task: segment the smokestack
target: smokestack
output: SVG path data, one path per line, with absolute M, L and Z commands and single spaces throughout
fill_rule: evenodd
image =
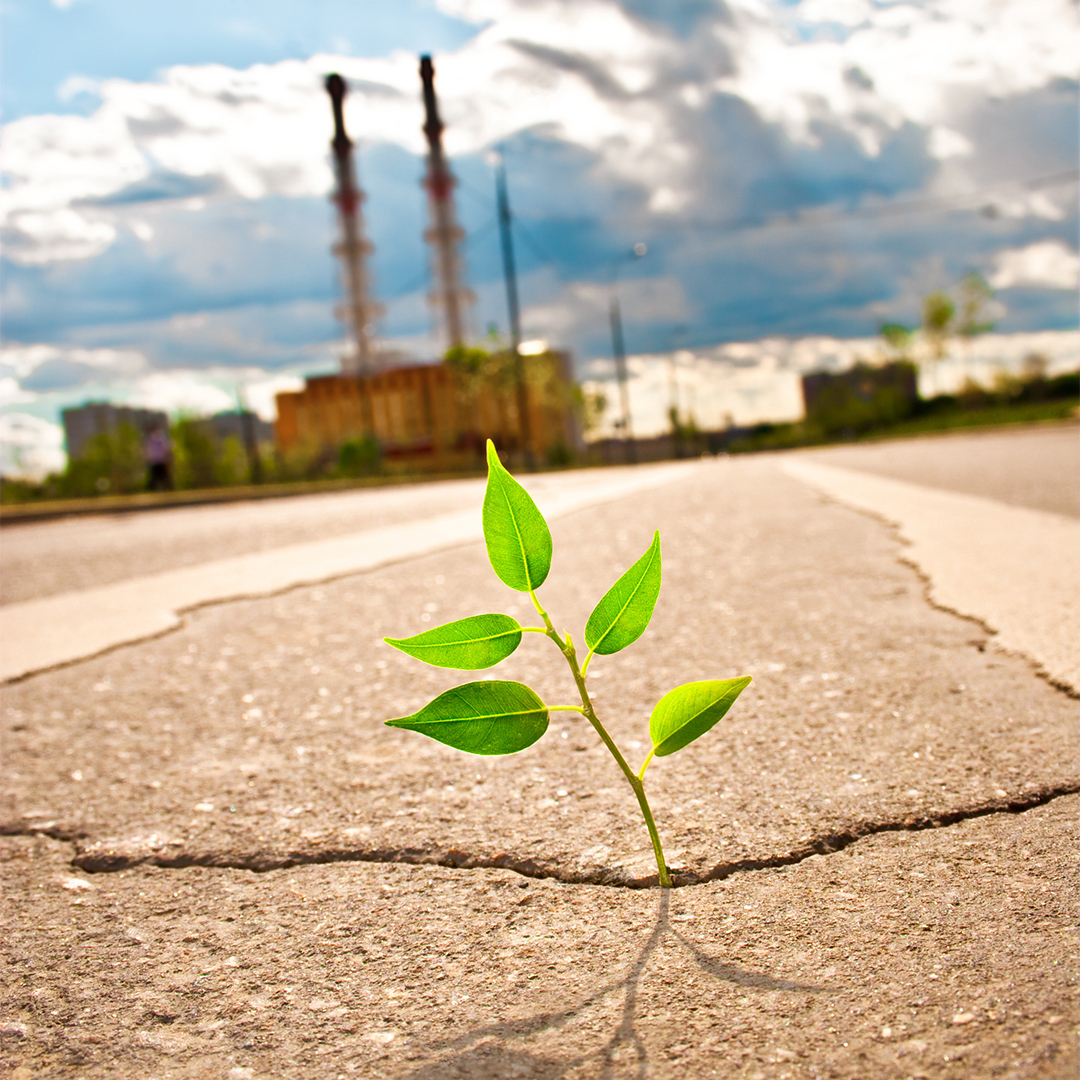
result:
M 382 310 L 371 301 L 369 294 L 370 279 L 367 267 L 367 258 L 374 248 L 363 236 L 363 219 L 361 206 L 364 196 L 356 185 L 352 143 L 345 131 L 343 105 L 347 90 L 346 82 L 338 73 L 326 76 L 325 85 L 332 102 L 335 130 L 332 144 L 338 186 L 332 200 L 337 204 L 341 239 L 332 251 L 341 259 L 346 303 L 335 312 L 351 330 L 355 345 L 354 354 L 342 357 L 342 372 L 349 374 L 366 374 L 374 369 L 374 356 L 371 339 L 374 319 Z
M 465 234 L 456 221 L 453 197 L 455 182 L 446 161 L 441 140 L 443 125 L 439 116 L 434 84 L 434 70 L 431 57 L 426 55 L 419 59 L 425 111 L 424 133 L 428 142 L 427 171 L 423 184 L 428 193 L 431 225 L 423 237 L 432 245 L 437 283 L 432 298 L 444 310 L 449 348 L 464 344 L 465 338 L 463 306 L 472 297 L 461 285 L 461 269 L 458 246 Z

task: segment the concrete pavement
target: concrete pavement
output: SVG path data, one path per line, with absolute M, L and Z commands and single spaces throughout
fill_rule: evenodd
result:
M 981 497 L 941 491 L 800 458 L 784 460 L 785 471 L 844 503 L 869 512 L 898 527 L 899 535 L 907 546 L 904 556 L 926 576 L 930 600 L 944 608 L 978 620 L 996 635 L 994 644 L 1031 658 L 1050 679 L 1069 691 L 1080 687 L 1080 527 L 1078 519 L 1023 507 L 1007 506 Z
M 455 481 L 413 489 L 356 491 L 319 500 L 303 512 L 286 500 L 231 507 L 199 507 L 151 517 L 30 525 L 6 538 L 15 596 L 31 594 L 25 599 L 6 602 L 0 615 L 6 645 L 0 663 L 0 679 L 6 680 L 93 655 L 113 647 L 159 634 L 179 626 L 181 612 L 224 600 L 277 593 L 301 584 L 324 581 L 483 538 L 480 517 L 484 481 Z M 635 470 L 591 470 L 556 478 L 550 475 L 531 478 L 534 497 L 551 519 L 586 506 L 662 484 L 681 470 L 667 464 Z M 178 569 L 168 564 L 179 559 L 189 564 Z M 222 547 L 237 553 L 222 558 Z M 185 535 L 193 526 L 202 536 Z M 172 541 L 162 546 L 162 531 Z M 73 540 L 79 555 L 71 558 Z
M 905 439 L 831 446 L 801 453 L 837 467 L 852 469 L 936 489 L 981 497 L 1001 503 L 1080 518 L 1080 428 L 1075 420 L 1006 428 L 965 430 Z
M 891 529 L 759 459 L 683 465 L 658 485 L 569 512 L 553 521 L 555 564 L 542 594 L 557 623 L 579 629 L 598 596 L 661 527 L 666 578 L 653 626 L 631 649 L 593 664 L 597 706 L 633 761 L 643 755 L 648 710 L 665 689 L 689 679 L 754 674 L 755 681 L 723 724 L 694 746 L 649 768 L 649 793 L 680 888 L 666 900 L 645 886 L 656 875 L 630 793 L 589 730 L 560 713 L 542 742 L 511 759 L 475 759 L 381 724 L 461 679 L 375 644 L 472 611 L 525 609 L 489 570 L 475 542 L 282 594 L 197 609 L 174 632 L 8 685 L 4 695 L 6 898 L 10 936 L 6 1063 L 26 1076 L 985 1076 L 1075 1076 L 1074 845 L 1068 840 L 1078 792 L 1076 698 L 1036 677 L 1034 660 L 1001 648 L 982 624 L 930 606 Z M 535 637 L 492 674 L 529 681 L 549 702 L 571 701 L 569 680 L 551 643 Z
M 878 834 L 838 854 L 666 894 L 555 883 L 497 870 L 470 872 L 423 866 L 307 865 L 266 875 L 199 867 L 178 871 L 147 867 L 94 876 L 71 870 L 68 846 L 38 836 L 7 839 L 8 995 L 2 1059 L 12 1080 L 48 1077 L 228 1078 L 385 1077 L 436 1080 L 516 1077 L 959 1078 L 1075 1077 L 1075 907 L 1061 886 L 1075 880 L 1076 796 L 1018 815 L 992 815 L 934 831 Z

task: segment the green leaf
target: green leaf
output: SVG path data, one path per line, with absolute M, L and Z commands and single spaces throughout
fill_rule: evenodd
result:
M 606 655 L 617 652 L 631 644 L 643 633 L 651 619 L 661 586 L 661 557 L 659 532 L 657 531 L 649 548 L 615 583 L 600 601 L 590 616 L 585 629 L 585 640 L 588 647 L 597 654 Z
M 656 757 L 662 757 L 675 753 L 710 730 L 728 711 L 741 692 L 751 681 L 751 676 L 721 681 L 704 681 L 685 684 L 670 691 L 659 700 L 650 717 L 650 734 Z
M 477 755 L 507 755 L 524 749 L 542 737 L 548 726 L 549 718 L 546 706 L 531 689 L 520 683 L 509 681 L 480 681 L 465 684 L 443 693 L 412 715 L 385 721 L 388 726 L 417 731 L 454 748 Z
M 550 569 L 552 553 L 552 540 L 547 524 L 530 496 L 502 465 L 492 442 L 488 439 L 487 450 L 489 473 L 482 514 L 483 528 L 489 559 L 496 574 L 509 587 L 524 592 L 538 588 L 544 581 Z
M 406 639 L 383 638 L 386 643 L 428 664 L 448 668 L 474 670 L 492 667 L 513 653 L 521 641 L 522 631 L 520 624 L 508 615 L 493 613 L 472 616 L 436 627 Z

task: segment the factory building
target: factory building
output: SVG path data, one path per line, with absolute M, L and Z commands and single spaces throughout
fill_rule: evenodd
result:
M 352 341 L 338 373 L 308 378 L 303 390 L 278 394 L 275 439 L 279 451 L 325 457 L 350 440 L 373 439 L 383 459 L 438 470 L 473 467 L 488 437 L 504 452 L 520 453 L 523 461 L 562 461 L 580 448 L 569 356 L 541 345 L 530 352 L 509 350 L 484 361 L 476 370 L 444 362 L 402 366 L 373 344 L 373 320 L 382 310 L 371 298 L 368 260 L 372 247 L 365 237 L 353 143 L 345 130 L 344 105 L 348 86 L 339 75 L 325 79 L 334 117 L 333 152 L 337 185 L 333 198 L 338 214 L 340 239 L 334 250 L 341 260 L 345 303 L 338 309 Z M 430 299 L 438 312 L 447 349 L 462 349 L 473 295 L 464 285 L 460 247 L 464 234 L 456 219 L 453 195 L 456 184 L 442 145 L 443 124 L 439 114 L 431 57 L 420 58 L 420 75 L 425 117 L 423 129 L 428 148 L 423 186 L 428 202 L 430 225 L 424 236 L 431 246 L 434 287 Z
M 82 457 L 87 444 L 93 436 L 114 433 L 123 426 L 128 426 L 136 431 L 141 439 L 146 439 L 155 428 L 167 432 L 169 428 L 169 420 L 165 412 L 116 405 L 106 402 L 90 402 L 79 407 L 63 410 L 62 417 L 68 457 L 74 460 Z
M 276 442 L 282 452 L 306 451 L 311 454 L 329 451 L 352 439 L 374 438 L 386 459 L 397 460 L 414 467 L 439 471 L 473 467 L 488 437 L 505 453 L 523 451 L 520 434 L 522 428 L 516 386 L 510 379 L 473 380 L 459 373 L 447 363 L 392 368 L 366 376 L 329 375 L 309 378 L 303 391 L 277 394 Z M 529 356 L 528 430 L 533 454 L 537 459 L 558 462 L 579 449 L 581 441 L 573 405 L 568 354 L 549 351 Z

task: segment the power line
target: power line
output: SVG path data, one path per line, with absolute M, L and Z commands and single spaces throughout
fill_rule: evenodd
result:
M 462 243 L 462 250 L 467 251 L 479 239 L 483 238 L 495 228 L 498 220 L 494 217 L 487 221 L 479 228 L 468 233 Z M 430 282 L 432 273 L 430 267 L 408 281 L 405 286 L 399 289 L 397 296 L 407 295 L 424 285 Z
M 651 223 L 643 232 L 699 230 L 736 232 L 755 229 L 796 228 L 834 224 L 849 220 L 884 218 L 915 213 L 931 213 L 964 208 L 964 204 L 979 203 L 1017 191 L 1037 191 L 1078 182 L 1080 170 L 1074 169 L 1036 178 L 1005 182 L 985 188 L 918 200 L 906 200 L 833 212 L 812 211 L 809 217 L 760 219 L 747 217 L 715 220 L 699 219 Z M 582 217 L 529 216 L 524 219 L 520 213 L 514 213 L 514 223 L 517 234 L 540 262 L 552 268 L 559 280 L 568 281 L 559 261 L 538 239 L 529 225 L 583 223 Z M 462 246 L 467 250 L 495 229 L 499 221 L 494 215 L 478 229 L 470 231 Z M 494 200 L 459 180 L 461 189 L 489 209 L 494 209 Z M 409 281 L 398 295 L 411 293 L 431 279 L 427 268 L 422 274 Z M 590 224 L 601 224 L 604 219 L 584 219 Z
M 676 222 L 654 224 L 653 228 L 674 231 L 691 229 L 699 230 L 735 231 L 747 228 L 796 227 L 821 225 L 851 219 L 886 217 L 910 213 L 921 213 L 963 208 L 964 203 L 979 202 L 1016 189 L 1034 191 L 1076 182 L 1080 174 L 1078 170 L 1069 171 L 1024 181 L 1007 182 L 987 188 L 926 199 L 901 201 L 832 212 L 810 212 L 810 216 L 802 218 L 776 218 L 765 220 L 748 217 L 716 220 L 700 219 L 689 219 Z
M 886 217 L 911 213 L 923 213 L 963 208 L 964 203 L 980 202 L 1018 190 L 1035 191 L 1075 183 L 1080 177 L 1080 170 L 1072 170 L 1021 181 L 1010 181 L 980 189 L 917 200 L 898 200 L 893 202 L 844 210 L 810 209 L 807 217 L 776 217 L 769 219 L 747 216 L 723 219 L 703 219 L 695 218 L 650 222 L 643 231 L 724 230 L 734 231 L 751 228 L 796 227 L 813 226 L 851 219 Z M 535 224 L 581 224 L 583 218 L 548 215 L 525 215 L 515 213 L 515 223 L 524 234 L 523 218 Z M 532 237 L 525 241 L 543 261 L 554 261 Z M 491 200 L 463 184 L 463 188 L 490 208 Z M 591 224 L 601 224 L 605 219 L 584 219 Z M 618 223 L 607 218 L 607 224 Z

